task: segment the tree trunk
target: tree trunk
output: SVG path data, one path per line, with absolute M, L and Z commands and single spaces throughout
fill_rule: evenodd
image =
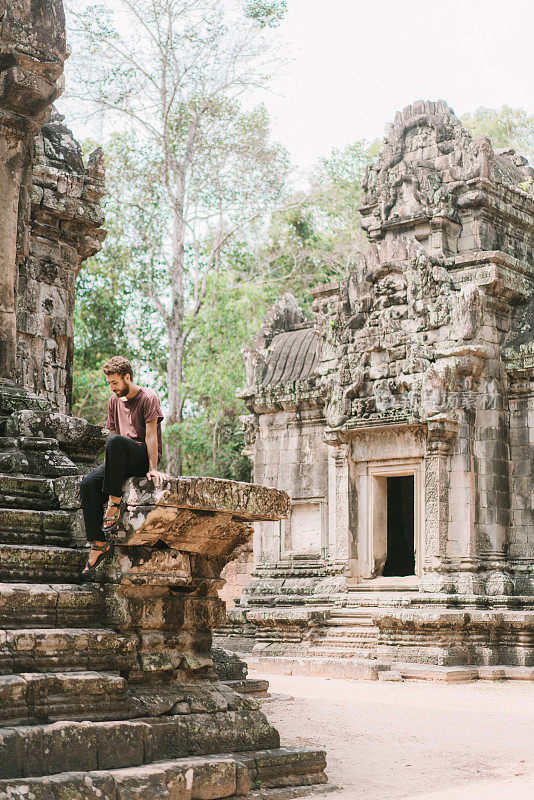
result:
M 166 453 L 167 469 L 171 475 L 178 476 L 182 473 L 182 459 L 179 426 L 183 419 L 183 408 L 184 400 L 181 389 L 183 374 L 184 351 L 185 343 L 183 336 L 184 314 L 184 241 L 185 229 L 183 217 L 183 193 L 180 193 L 179 199 L 175 201 L 173 208 L 173 228 L 172 232 L 173 258 L 171 268 L 171 298 L 172 306 L 167 325 L 169 356 L 167 371 L 167 379 L 169 406 L 167 422 L 169 426 L 177 425 L 177 429 L 172 439 L 173 445 L 168 444 Z
M 172 438 L 172 443 L 167 444 L 166 451 L 167 471 L 174 476 L 179 476 L 182 472 L 182 458 L 179 426 L 183 419 L 183 404 L 184 400 L 180 387 L 182 378 L 183 362 L 183 347 L 182 338 L 174 329 L 169 328 L 169 356 L 167 372 L 169 407 L 167 422 L 169 426 L 177 425 L 177 429 Z

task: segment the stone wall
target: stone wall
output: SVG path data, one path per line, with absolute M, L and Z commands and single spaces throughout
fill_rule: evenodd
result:
M 509 381 L 509 397 L 508 401 L 510 432 L 510 484 L 511 488 L 509 554 L 517 580 L 521 592 L 534 594 L 534 580 L 532 572 L 532 564 L 534 557 L 534 500 L 533 487 L 534 443 L 534 350 L 532 342 L 533 328 L 533 302 L 518 312 L 514 319 L 508 339 L 508 346 L 506 353 Z
M 226 605 L 227 610 L 233 608 L 240 599 L 244 589 L 248 585 L 254 566 L 254 555 L 252 541 L 242 546 L 236 557 L 225 567 L 221 573 L 221 578 L 225 581 L 224 586 L 219 590 L 219 595 Z
M 0 181 L 3 190 L 0 203 L 0 376 L 15 381 L 48 400 L 58 411 L 69 411 L 71 402 L 72 384 L 74 280 L 83 260 L 97 251 L 105 234 L 100 228 L 104 217 L 98 204 L 103 192 L 103 165 L 101 152 L 94 153 L 84 168 L 80 148 L 57 114 L 50 118 L 52 103 L 63 91 L 62 72 L 66 56 L 65 21 L 61 0 L 49 0 L 37 3 L 24 0 L 6 3 L 0 2 Z
M 304 410 L 296 416 L 293 412 L 280 410 L 260 416 L 254 460 L 255 474 L 261 474 L 266 485 L 279 486 L 289 493 L 292 500 L 291 518 L 283 527 L 274 528 L 267 523 L 256 529 L 256 550 L 267 560 L 276 560 L 290 557 L 294 554 L 319 557 L 326 544 L 326 519 L 324 507 L 328 494 L 326 448 L 322 438 L 324 424 L 321 411 Z
M 61 0 L 39 4 L 26 0 L 17 0 L 13 3 L 2 0 L 0 8 L 0 183 L 3 189 L 0 204 L 0 376 L 13 380 L 16 376 L 17 330 L 16 317 L 17 306 L 16 291 L 18 258 L 26 254 L 29 241 L 28 232 L 29 205 L 27 189 L 31 184 L 32 149 L 34 135 L 48 119 L 52 102 L 61 94 L 63 65 L 66 55 L 65 22 Z

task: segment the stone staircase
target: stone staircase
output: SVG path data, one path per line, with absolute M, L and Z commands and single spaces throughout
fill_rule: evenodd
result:
M 309 648 L 309 655 L 317 657 L 366 657 L 371 658 L 375 655 L 378 638 L 378 629 L 372 622 L 374 608 L 340 608 L 330 612 L 326 626 L 320 629 L 319 633 Z
M 116 545 L 117 556 L 103 583 L 80 584 L 80 572 L 86 557 L 77 498 L 78 475 L 49 477 L 0 474 L 0 800 L 107 800 L 190 800 L 245 796 L 255 790 L 326 782 L 324 752 L 312 749 L 280 747 L 279 737 L 256 703 L 217 678 L 209 659 L 211 609 L 220 605 L 215 589 L 223 559 L 213 564 L 206 558 L 165 549 Z M 171 552 L 182 570 L 177 578 L 161 569 L 162 555 Z M 213 521 L 217 511 L 192 511 L 190 501 L 187 513 L 190 531 L 195 515 Z M 127 563 L 142 563 L 144 572 L 125 578 L 125 590 L 120 589 Z M 223 516 L 241 535 L 243 525 L 226 512 Z M 205 509 L 205 501 L 196 485 L 195 502 Z M 9 441 L 10 449 L 20 451 L 20 441 Z M 231 497 L 232 485 L 222 488 Z M 214 506 L 213 490 L 208 501 Z M 184 578 L 184 563 L 190 570 Z
M 121 671 L 133 667 L 136 662 L 136 636 L 119 634 L 104 625 L 104 604 L 96 585 L 79 586 L 79 575 L 87 553 L 79 545 L 77 511 L 59 509 L 60 502 L 54 491 L 53 479 L 29 478 L 19 479 L 11 475 L 1 475 L 0 480 L 0 704 L 0 719 L 3 726 L 18 725 L 31 726 L 63 720 L 110 719 L 117 715 L 124 716 L 125 680 L 119 676 Z M 39 750 L 37 727 L 2 732 L 0 775 L 7 769 L 13 774 L 14 760 L 9 757 L 16 741 L 29 737 Z M 25 755 L 25 764 L 32 764 L 32 759 Z
M 367 658 L 376 659 L 379 639 L 379 628 L 376 623 L 377 616 L 388 609 L 402 609 L 416 602 L 420 596 L 418 592 L 403 585 L 395 586 L 390 582 L 370 590 L 368 586 L 357 585 L 348 589 L 340 604 L 333 606 L 309 649 L 309 655 L 313 657 L 346 658 Z

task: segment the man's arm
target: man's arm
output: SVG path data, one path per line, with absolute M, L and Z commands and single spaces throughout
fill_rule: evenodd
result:
M 108 414 L 106 422 L 104 427 L 111 433 L 116 433 L 117 431 L 115 425 L 114 414 L 113 416 L 112 400 L 113 394 L 108 401 Z
M 147 473 L 147 479 L 155 481 L 156 486 L 160 486 L 167 477 L 165 473 L 159 472 L 157 468 L 158 462 L 158 444 L 157 427 L 158 419 L 156 418 L 146 422 L 146 429 L 145 438 L 147 447 L 149 464 L 149 470 Z

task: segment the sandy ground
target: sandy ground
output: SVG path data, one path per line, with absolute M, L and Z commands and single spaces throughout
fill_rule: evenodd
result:
M 264 702 L 263 709 L 280 732 L 283 744 L 323 747 L 327 752 L 329 779 L 339 788 L 332 792 L 313 794 L 313 800 L 324 797 L 330 800 L 400 800 L 534 800 L 534 685 L 529 682 L 477 682 L 453 685 L 415 681 L 399 682 L 367 682 L 309 677 L 256 675 L 270 680 L 271 692 L 283 695 Z

